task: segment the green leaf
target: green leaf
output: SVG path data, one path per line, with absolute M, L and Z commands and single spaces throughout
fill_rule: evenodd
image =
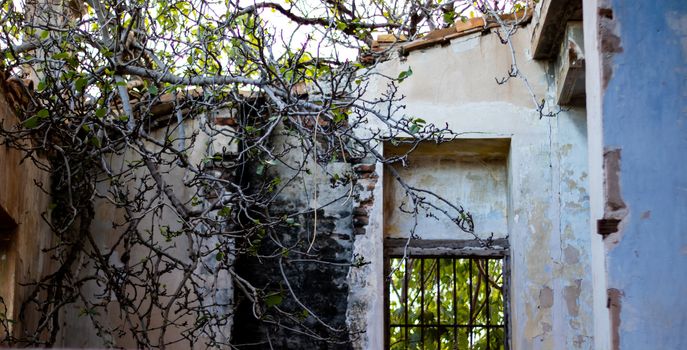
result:
M 100 108 L 95 111 L 95 115 L 96 117 L 101 119 L 105 117 L 107 110 L 104 108 Z
M 227 206 L 226 206 L 219 210 L 217 215 L 221 217 L 228 218 L 230 215 L 232 210 L 231 207 Z
M 45 119 L 45 118 L 49 117 L 49 111 L 46 109 L 42 109 L 38 112 L 37 112 L 36 116 L 41 119 Z
M 282 303 L 283 299 L 282 295 L 278 293 L 274 293 L 265 297 L 265 302 L 268 307 L 272 307 L 280 305 Z
M 52 56 L 53 59 L 58 60 L 62 60 L 66 59 L 70 57 L 70 54 L 66 52 L 61 52 Z
M 308 318 L 310 314 L 309 313 L 307 310 L 303 309 L 300 315 L 301 320 L 304 320 Z
M 338 123 L 343 121 L 347 119 L 347 115 L 346 111 L 341 112 L 335 111 L 333 111 L 334 119 L 333 117 L 334 122 Z
M 416 124 L 412 124 L 409 129 L 409 131 L 411 134 L 415 134 L 420 130 L 420 126 Z
M 25 128 L 34 128 L 38 125 L 39 119 L 37 116 L 33 116 L 23 121 L 23 123 L 22 123 Z
M 400 72 L 397 79 L 400 83 L 401 82 L 412 75 L 413 73 L 413 72 L 410 66 L 408 69 L 408 70 Z
M 215 257 L 216 261 L 222 261 L 224 259 L 225 255 L 225 253 L 223 252 L 218 252 Z
M 88 79 L 81 77 L 82 78 L 78 78 L 75 82 L 75 87 L 77 90 L 78 91 L 83 91 L 84 89 L 88 83 Z
M 101 147 L 101 143 L 99 138 L 95 136 L 90 139 L 90 143 L 94 146 L 99 148 Z
M 448 11 L 444 13 L 443 14 L 443 21 L 446 23 L 452 23 L 455 21 L 455 17 L 456 15 L 454 11 Z
M 156 85 L 151 85 L 148 89 L 149 93 L 152 95 L 157 95 L 158 93 L 158 89 Z

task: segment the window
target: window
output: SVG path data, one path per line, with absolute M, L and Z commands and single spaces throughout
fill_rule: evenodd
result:
M 387 280 L 385 285 L 386 303 L 386 348 L 393 350 L 430 349 L 444 350 L 465 349 L 495 350 L 508 348 L 507 303 L 504 297 L 507 293 L 507 257 L 505 249 L 467 249 L 461 241 L 449 242 L 415 241 L 405 248 L 405 240 L 387 240 L 385 263 Z M 403 258 L 405 250 L 407 258 Z

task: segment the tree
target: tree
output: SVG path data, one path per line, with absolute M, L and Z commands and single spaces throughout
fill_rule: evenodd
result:
M 448 126 L 431 125 L 414 116 L 404 115 L 398 87 L 412 70 L 388 78 L 375 73 L 374 64 L 395 50 L 371 51 L 373 33 L 387 33 L 411 40 L 432 29 L 448 26 L 473 12 L 492 14 L 515 10 L 524 4 L 504 1 L 408 1 L 404 2 L 323 0 L 270 2 L 183 0 L 173 2 L 142 0 L 34 1 L 18 6 L 8 0 L 2 1 L 2 66 L 21 81 L 30 100 L 20 108 L 21 125 L 2 125 L 3 143 L 23 150 L 28 158 L 53 175 L 53 183 L 40 188 L 53 196 L 50 223 L 57 241 L 48 253 L 60 267 L 31 286 L 34 291 L 21 313 L 38 312 L 40 321 L 19 333 L 4 334 L 8 344 L 55 344 L 62 309 L 75 302 L 82 305 L 81 315 L 91 318 L 105 345 L 114 345 L 118 337 L 132 337 L 138 347 L 163 347 L 180 341 L 207 342 L 208 346 L 229 345 L 225 332 L 232 315 L 213 297 L 218 276 L 230 278 L 258 320 L 327 342 L 346 342 L 350 335 L 345 328 L 332 326 L 300 300 L 290 285 L 282 264 L 289 259 L 322 260 L 311 251 L 317 235 L 318 210 L 348 200 L 343 197 L 305 209 L 275 210 L 279 199 L 293 185 L 317 172 L 327 177 L 333 187 L 353 189 L 356 179 L 351 172 L 333 172 L 328 165 L 335 162 L 347 164 L 363 160 L 390 165 L 390 172 L 407 192 L 409 215 L 447 215 L 464 231 L 473 232 L 472 216 L 462 207 L 435 193 L 407 185 L 392 166 L 403 163 L 404 156 L 386 158 L 377 149 L 383 142 L 404 143 L 410 150 L 423 141 L 442 142 L 457 136 Z M 253 256 L 278 265 L 270 290 L 254 285 L 233 268 L 236 257 Z M 105 245 L 92 227 L 95 201 L 107 203 L 122 213 Z M 372 80 L 385 82 L 388 91 L 382 96 L 370 96 L 366 89 Z M 313 230 L 312 238 L 288 243 L 283 232 Z M 204 142 L 219 143 L 226 149 L 209 149 L 200 161 L 192 153 Z M 115 309 L 123 323 L 111 325 L 102 318 Z M 180 172 L 186 175 L 179 189 L 169 185 Z M 365 65 L 354 61 L 351 52 L 371 57 Z M 363 256 L 350 261 L 346 268 L 366 263 Z M 171 328 L 182 335 L 182 339 L 168 339 Z M 301 226 L 310 214 L 315 228 Z M 384 128 L 367 125 L 372 118 Z

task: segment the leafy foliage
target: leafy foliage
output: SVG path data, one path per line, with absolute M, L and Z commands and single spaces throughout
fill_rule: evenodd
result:
M 391 349 L 486 349 L 489 341 L 489 349 L 503 349 L 505 342 L 505 315 L 503 293 L 503 259 L 440 258 L 410 258 L 405 259 L 401 258 L 392 258 L 390 264 L 394 269 L 391 274 L 389 284 L 389 343 Z

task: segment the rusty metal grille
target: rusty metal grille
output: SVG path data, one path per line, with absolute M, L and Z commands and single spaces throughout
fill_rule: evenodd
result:
M 386 348 L 392 350 L 433 349 L 442 350 L 490 350 L 507 349 L 507 304 L 504 298 L 504 257 L 476 257 L 414 256 L 404 259 L 400 256 L 389 255 L 386 259 L 387 280 L 386 287 Z

